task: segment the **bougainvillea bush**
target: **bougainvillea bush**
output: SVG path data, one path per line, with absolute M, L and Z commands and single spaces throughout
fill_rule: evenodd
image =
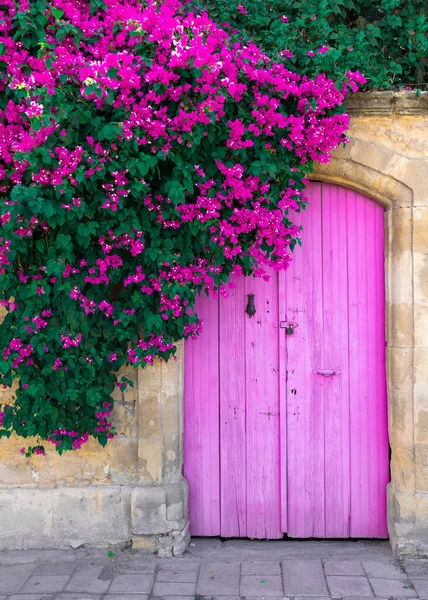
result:
M 293 223 L 293 212 L 304 205 L 303 188 L 312 160 L 328 161 L 330 150 L 345 140 L 348 117 L 341 108 L 345 94 L 365 79 L 358 73 L 347 72 L 339 85 L 323 74 L 311 80 L 289 71 L 281 62 L 274 63 L 253 44 L 237 44 L 205 14 L 193 14 L 176 1 L 98 0 L 0 0 L 0 191 L 1 195 L 0 292 L 6 315 L 0 329 L 0 381 L 5 387 L 17 382 L 14 401 L 0 407 L 0 436 L 37 436 L 37 441 L 25 453 L 44 453 L 43 440 L 53 444 L 59 452 L 80 448 L 92 435 L 103 445 L 114 435 L 111 394 L 116 385 L 123 390 L 130 381 L 114 374 L 124 365 L 144 366 L 175 355 L 175 341 L 197 335 L 202 326 L 193 309 L 198 292 L 227 294 L 227 280 L 232 273 L 268 277 L 268 271 L 286 268 L 300 231 Z

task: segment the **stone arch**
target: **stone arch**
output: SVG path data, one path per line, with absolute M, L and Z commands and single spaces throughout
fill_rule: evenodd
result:
M 395 550 L 401 553 L 415 552 L 414 541 L 409 539 L 409 521 L 415 523 L 416 498 L 417 442 L 415 438 L 415 409 L 414 386 L 415 358 L 415 321 L 413 223 L 414 194 L 410 181 L 414 165 L 407 158 L 385 147 L 357 138 L 351 138 L 350 143 L 346 148 L 335 151 L 330 164 L 317 164 L 309 179 L 337 184 L 357 191 L 381 203 L 385 208 L 385 247 L 387 374 L 389 435 L 391 451 L 391 481 L 388 487 L 388 525 L 391 542 Z M 425 541 L 417 540 L 417 552 L 426 551 Z

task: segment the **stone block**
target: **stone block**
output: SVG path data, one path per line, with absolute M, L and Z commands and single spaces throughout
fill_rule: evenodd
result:
M 387 306 L 387 324 L 388 322 L 387 333 L 387 337 L 388 345 L 397 348 L 412 348 L 414 341 L 413 304 L 410 302 L 393 302 Z
M 329 595 L 321 561 L 317 559 L 309 560 L 297 559 L 299 560 L 286 560 L 282 561 L 283 584 L 285 595 L 294 596 L 327 596 Z
M 119 574 L 114 579 L 109 589 L 109 593 L 114 594 L 114 593 L 121 594 L 150 594 L 154 581 L 154 574 Z
M 416 597 L 417 595 L 412 585 L 408 581 L 407 583 L 396 579 L 370 578 L 370 583 L 376 596 L 388 598 L 409 598 Z
M 77 567 L 77 563 L 74 561 L 68 561 L 70 562 L 46 563 L 38 564 L 34 572 L 34 575 L 42 576 L 63 575 L 71 575 Z
M 414 307 L 414 344 L 416 348 L 428 348 L 428 302 L 415 302 Z
M 280 575 L 267 575 L 263 576 L 250 574 L 248 575 L 242 575 L 240 585 L 240 595 L 246 597 L 250 596 L 261 597 L 269 597 L 273 596 L 276 597 L 281 596 L 283 592 L 282 587 L 282 580 Z
M 18 592 L 30 577 L 34 571 L 36 565 L 32 564 L 28 565 L 25 564 L 21 565 L 0 565 L 0 594 L 10 595 Z
M 428 598 L 428 578 L 426 579 L 414 579 L 413 582 L 414 587 L 416 591 L 420 598 Z
M 144 550 L 148 552 L 154 552 L 157 547 L 157 541 L 156 537 L 152 535 L 153 536 L 145 536 L 137 537 L 133 536 L 131 539 L 132 547 L 138 550 Z
M 153 588 L 153 595 L 162 597 L 167 596 L 190 596 L 194 597 L 196 588 L 196 582 L 156 582 Z
M 52 490 L 25 488 L 0 488 L 0 513 L 8 518 L 2 518 L 0 533 L 0 549 L 48 548 L 54 546 L 53 513 L 53 495 Z
M 149 600 L 149 595 L 147 594 L 141 594 L 137 595 L 133 594 L 108 594 L 104 596 L 103 595 L 103 600 Z
M 64 591 L 69 592 L 104 594 L 111 584 L 111 579 L 100 579 L 99 577 L 104 567 L 104 565 L 88 563 L 90 564 L 85 564 L 79 565 Z
M 168 568 L 162 568 L 157 572 L 156 577 L 156 582 L 183 583 L 196 583 L 198 576 L 198 569 L 194 570 L 181 570 L 179 567 L 175 568 L 170 567 Z
M 201 565 L 196 591 L 198 595 L 209 596 L 221 596 L 230 595 L 239 596 L 240 567 L 239 564 L 227 563 L 210 563 Z
M 272 561 L 254 561 L 252 562 L 245 562 L 241 564 L 241 574 L 268 575 L 281 575 L 281 568 L 279 563 Z
M 154 486 L 147 486 L 134 488 L 132 492 L 131 505 L 132 530 L 133 534 L 156 534 L 166 532 L 168 528 L 166 522 L 166 491 L 164 487 L 152 485 Z
M 415 252 L 413 255 L 413 266 L 414 270 L 413 272 L 414 292 L 415 302 L 428 302 L 428 251 L 423 252 Z
M 366 576 L 362 566 L 360 562 L 352 560 L 343 560 L 339 559 L 337 560 L 329 560 L 324 562 L 324 570 L 326 575 L 357 576 Z
M 125 487 L 105 486 L 81 488 L 74 487 L 62 488 L 52 491 L 54 522 L 54 535 L 57 545 L 77 547 L 83 544 L 114 544 L 123 542 L 131 538 L 130 519 L 130 489 Z
M 420 559 L 407 559 L 403 561 L 403 564 L 406 572 L 412 581 L 415 579 L 424 579 L 428 580 L 428 560 Z
M 331 595 L 334 597 L 342 597 L 347 595 L 351 595 L 363 597 L 374 597 L 370 586 L 366 577 L 338 576 L 327 576 L 327 580 Z
M 54 594 L 63 591 L 70 578 L 70 575 L 32 575 L 26 582 L 20 590 L 21 593 L 43 593 Z
M 81 593 L 75 593 L 63 592 L 56 595 L 54 600 L 97 600 L 101 600 L 101 594 L 85 593 L 84 599 L 83 599 Z M 15 600 L 24 600 L 18 598 Z M 27 599 L 30 600 L 32 599 Z
M 408 577 L 403 569 L 399 564 L 393 563 L 377 562 L 372 561 L 368 562 L 363 562 L 363 567 L 366 574 L 369 578 L 381 578 L 396 579 L 402 581 L 408 581 Z

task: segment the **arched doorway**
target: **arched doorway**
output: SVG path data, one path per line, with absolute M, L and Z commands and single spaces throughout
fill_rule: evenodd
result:
M 238 280 L 228 299 L 199 299 L 199 311 L 206 323 L 200 340 L 187 342 L 185 366 L 184 473 L 189 482 L 189 515 L 192 535 L 220 535 L 227 537 L 278 538 L 287 533 L 292 537 L 386 537 L 386 485 L 389 478 L 385 366 L 384 208 L 359 193 L 331 184 L 311 183 L 308 189 L 310 205 L 299 217 L 303 228 L 303 247 L 296 249 L 292 265 L 288 272 L 273 276 L 269 283 L 250 278 Z M 245 311 L 252 293 L 256 312 L 252 317 Z

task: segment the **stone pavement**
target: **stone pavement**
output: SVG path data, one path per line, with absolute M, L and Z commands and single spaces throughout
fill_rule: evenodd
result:
M 171 559 L 158 559 L 135 550 L 82 549 L 65 551 L 0 551 L 0 600 L 197 600 L 282 599 L 311 600 L 337 598 L 360 600 L 374 597 L 382 599 L 420 598 L 428 600 L 428 560 L 410 559 L 401 562 L 394 560 L 388 543 L 376 541 L 279 541 L 263 542 L 239 540 L 195 539 L 184 557 Z

